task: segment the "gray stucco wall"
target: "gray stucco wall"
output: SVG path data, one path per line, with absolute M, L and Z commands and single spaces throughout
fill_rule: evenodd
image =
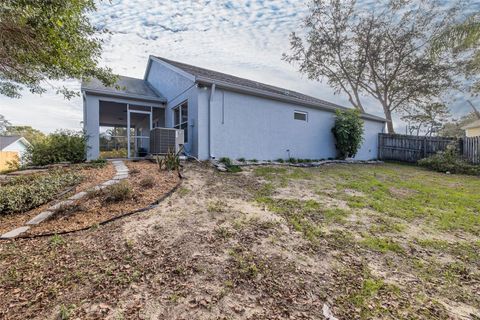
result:
M 270 160 L 281 158 L 285 159 L 289 157 L 316 159 L 328 158 L 336 156 L 335 142 L 331 130 L 334 123 L 335 114 L 331 112 L 253 96 L 219 89 L 217 88 L 211 107 L 212 134 L 211 139 L 211 154 L 217 158 L 224 157 L 235 159 L 243 157 L 247 159 Z M 377 158 L 377 134 L 383 131 L 384 123 L 365 120 L 365 127 L 364 142 L 356 157 L 363 160 Z M 294 111 L 308 112 L 308 122 L 294 120 Z M 208 105 L 209 89 L 208 93 L 199 95 L 199 106 Z M 206 159 L 207 151 L 200 150 L 201 159 Z M 203 143 L 200 148 L 205 148 Z
M 199 135 L 198 130 L 199 127 L 197 101 L 199 90 L 194 81 L 176 72 L 157 61 L 153 60 L 148 74 L 146 80 L 159 92 L 166 98 L 168 102 L 166 107 L 165 120 L 166 127 L 173 127 L 173 113 L 172 109 L 185 101 L 188 101 L 188 120 L 189 124 L 188 137 L 188 143 L 185 144 L 185 149 L 189 155 L 198 156 Z

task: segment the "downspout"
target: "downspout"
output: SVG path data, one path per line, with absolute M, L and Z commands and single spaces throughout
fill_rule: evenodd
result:
M 209 122 L 208 129 L 208 150 L 209 158 L 213 159 L 215 157 L 212 153 L 212 139 L 211 141 L 212 133 L 212 125 L 211 106 L 213 102 L 213 98 L 215 93 L 216 88 L 216 84 L 214 82 L 211 87 L 211 91 L 208 104 L 208 124 Z

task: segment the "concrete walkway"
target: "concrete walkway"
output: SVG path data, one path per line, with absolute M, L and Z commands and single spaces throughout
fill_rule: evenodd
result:
M 31 228 L 29 227 L 37 225 L 51 217 L 55 212 L 59 208 L 73 204 L 75 201 L 83 199 L 87 194 L 84 190 L 75 194 L 67 199 L 61 201 L 51 206 L 44 211 L 40 213 L 27 222 L 24 226 L 14 229 L 0 236 L 0 239 L 7 239 L 14 238 L 25 232 Z M 127 166 L 120 160 L 115 160 L 111 162 L 114 166 L 116 171 L 116 175 L 112 179 L 105 182 L 93 188 L 95 190 L 100 190 L 109 186 L 115 184 L 124 179 L 128 178 L 129 171 Z

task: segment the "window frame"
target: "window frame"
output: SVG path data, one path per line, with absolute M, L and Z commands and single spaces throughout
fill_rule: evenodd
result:
M 173 128 L 177 129 L 181 129 L 184 130 L 185 135 L 184 136 L 185 143 L 188 143 L 188 115 L 189 113 L 188 100 L 186 100 L 173 107 L 172 109 L 172 113 L 173 119 L 172 124 L 173 122 Z M 183 118 L 182 109 L 185 105 L 186 106 L 187 116 L 185 121 L 182 121 Z M 178 124 L 175 124 L 176 120 L 175 114 L 178 109 Z M 181 128 L 184 127 L 186 128 L 186 130 Z
M 294 110 L 294 120 L 308 122 L 308 118 L 309 118 L 308 112 L 296 110 Z M 298 119 L 296 118 L 296 114 L 300 114 L 305 116 L 305 117 L 304 121 L 303 119 Z

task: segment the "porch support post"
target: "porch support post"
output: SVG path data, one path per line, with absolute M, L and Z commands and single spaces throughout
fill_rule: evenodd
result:
M 94 160 L 98 159 L 100 155 L 99 136 L 99 106 L 100 102 L 98 97 L 93 96 L 85 95 L 84 104 L 84 128 L 85 134 L 87 138 L 87 145 L 86 156 L 87 160 Z
M 127 104 L 127 158 L 131 158 L 131 154 L 130 138 L 130 115 L 129 104 Z

